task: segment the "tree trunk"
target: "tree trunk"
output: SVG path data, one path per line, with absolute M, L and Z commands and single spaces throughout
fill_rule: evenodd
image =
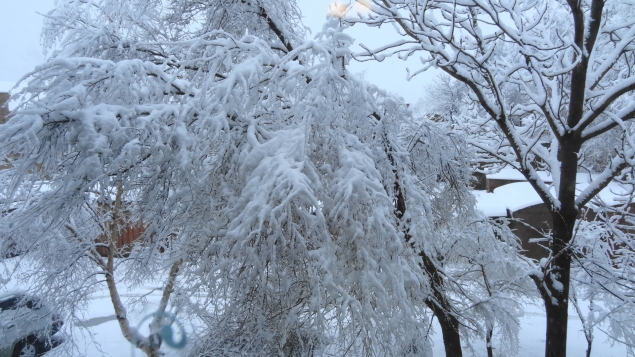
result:
M 566 357 L 570 279 L 572 255 L 569 245 L 572 239 L 578 212 L 575 206 L 575 191 L 578 160 L 577 156 L 580 146 L 578 138 L 564 137 L 559 154 L 561 161 L 561 170 L 559 192 L 560 207 L 552 207 L 553 230 L 552 234 L 550 262 L 543 268 L 544 278 L 540 282 L 536 281 L 545 304 L 547 318 L 546 335 L 545 357 Z
M 487 332 L 486 339 L 486 345 L 487 353 L 488 357 L 493 357 L 493 345 L 492 341 L 493 333 L 493 328 L 489 327 Z
M 568 301 L 570 286 L 571 253 L 567 246 L 571 239 L 572 234 L 562 230 L 565 221 L 570 221 L 565 225 L 572 228 L 575 223 L 575 214 L 572 219 L 563 219 L 565 215 L 561 214 L 553 214 L 554 224 L 554 228 L 552 246 L 552 262 L 545 268 L 545 275 L 544 280 L 539 288 L 545 304 L 547 318 L 546 337 L 546 344 L 545 357 L 562 357 L 566 356 L 567 333 L 568 326 Z
M 421 258 L 421 266 L 430 279 L 430 287 L 433 295 L 426 300 L 426 304 L 437 318 L 440 325 L 443 338 L 446 357 L 462 357 L 462 350 L 459 329 L 460 324 L 457 318 L 452 312 L 452 306 L 443 289 L 443 279 L 439 270 L 431 259 L 422 250 L 418 254 Z M 398 192 L 396 210 L 398 218 L 401 218 L 405 212 L 405 201 L 398 183 L 395 186 Z M 407 243 L 413 245 L 409 232 L 405 230 L 404 235 Z
M 561 296 L 552 296 L 552 301 L 545 299 L 545 304 L 547 317 L 546 338 L 545 357 L 566 357 L 566 348 L 568 324 L 568 301 Z M 562 284 L 568 287 L 568 280 L 563 279 Z M 562 267 L 563 271 L 570 268 L 568 267 Z
M 114 275 L 114 259 L 116 248 L 115 242 L 117 241 L 120 233 L 119 221 L 122 208 L 122 197 L 123 191 L 121 182 L 118 181 L 114 208 L 111 210 L 112 220 L 110 223 L 110 231 L 108 235 L 108 244 L 109 242 L 107 261 L 102 267 L 105 271 L 105 277 L 114 310 L 122 333 L 126 340 L 133 344 L 144 352 L 149 357 L 160 357 L 159 348 L 161 344 L 153 344 L 151 339 L 142 338 L 139 334 L 137 330 L 132 327 L 128 318 L 126 309 L 119 295 Z M 176 269 L 175 276 L 178 271 L 178 265 L 172 268 L 170 278 L 172 278 L 172 270 Z M 171 294 L 173 283 L 168 285 Z M 162 299 L 162 302 L 165 298 L 165 293 Z M 101 258 L 95 257 L 101 261 Z
M 462 350 L 459 331 L 459 322 L 457 318 L 442 309 L 432 309 L 439 322 L 441 329 L 446 356 L 447 357 L 462 357 Z
M 417 253 L 421 259 L 420 265 L 427 274 L 430 279 L 430 286 L 432 290 L 432 296 L 426 300 L 426 304 L 437 318 L 440 325 L 445 347 L 446 357 L 462 357 L 462 350 L 459 331 L 459 322 L 456 316 L 452 312 L 452 306 L 443 289 L 443 279 L 440 272 L 432 260 L 422 250 Z M 399 221 L 403 218 L 407 209 L 406 205 L 405 194 L 399 182 L 399 174 L 394 167 L 393 172 L 395 176 L 394 187 L 396 197 L 395 216 Z M 395 165 L 395 161 L 392 155 L 392 150 L 386 140 L 384 149 L 391 164 Z M 416 251 L 410 232 L 406 229 L 403 230 L 405 241 Z M 376 113 L 372 113 L 373 117 L 380 121 L 381 117 Z
M 440 273 L 429 257 L 422 252 L 419 254 L 422 259 L 422 264 L 424 269 L 430 278 L 430 282 L 433 293 L 433 297 L 426 300 L 426 304 L 433 312 L 437 318 L 441 328 L 446 356 L 447 357 L 462 357 L 462 350 L 459 329 L 459 321 L 452 313 L 452 307 L 447 297 L 443 292 L 443 281 Z
M 545 357 L 566 357 L 567 330 L 568 328 L 568 300 L 570 285 L 571 256 L 569 249 L 559 249 L 571 240 L 559 238 L 558 230 L 554 228 L 552 247 L 552 259 L 547 266 L 543 267 L 544 279 L 533 278 L 540 292 L 545 305 L 547 321 L 546 334 Z M 554 227 L 558 226 L 555 215 L 553 215 L 554 219 Z

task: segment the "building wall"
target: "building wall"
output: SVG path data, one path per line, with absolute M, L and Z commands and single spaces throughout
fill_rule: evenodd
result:
M 535 243 L 529 242 L 533 239 L 544 238 L 544 235 L 548 234 L 553 222 L 549 211 L 546 206 L 542 204 L 538 204 L 511 213 L 512 220 L 509 226 L 520 240 L 522 248 L 525 250 L 524 255 L 530 258 L 539 259 L 548 256 L 548 250 L 540 246 L 548 246 L 548 242 Z
M 4 124 L 8 119 L 9 115 L 8 103 L 9 97 L 10 97 L 8 93 L 0 92 L 0 124 Z
M 520 240 L 522 249 L 524 250 L 524 255 L 530 258 L 540 259 L 548 256 L 548 252 L 544 247 L 548 247 L 548 241 L 538 242 L 530 242 L 534 239 L 541 238 L 548 234 L 553 224 L 550 212 L 544 204 L 537 204 L 508 214 L 514 219 L 510 223 L 509 227 Z M 586 209 L 578 215 L 578 219 L 589 221 L 595 221 L 597 214 L 592 209 Z M 622 226 L 622 230 L 632 225 L 622 218 L 618 221 Z M 635 212 L 635 205 L 629 205 L 629 213 Z M 616 213 L 608 213 L 609 218 Z
M 4 124 L 8 120 L 9 112 L 8 106 L 9 94 L 4 92 L 0 92 L 0 124 Z M 4 158 L 0 160 L 0 170 L 3 170 L 8 168 L 11 167 L 7 160 Z
M 145 231 L 145 227 L 141 224 L 137 224 L 137 225 L 125 227 L 123 231 L 118 238 L 117 242 L 115 242 L 116 249 L 122 249 L 117 253 L 127 255 L 132 246 L 130 245 L 142 236 Z M 105 247 L 98 247 L 97 250 L 102 256 L 108 256 L 108 249 Z M 101 236 L 98 238 L 98 242 L 107 243 L 105 237 Z

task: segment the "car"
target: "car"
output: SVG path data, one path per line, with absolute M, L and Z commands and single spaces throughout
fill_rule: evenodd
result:
M 57 334 L 63 324 L 61 316 L 52 311 L 37 297 L 21 292 L 0 293 L 0 357 L 35 357 L 44 353 L 64 342 L 63 336 Z

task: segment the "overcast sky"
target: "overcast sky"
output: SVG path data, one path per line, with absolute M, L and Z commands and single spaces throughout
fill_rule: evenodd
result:
M 37 13 L 46 14 L 53 6 L 53 0 L 0 0 L 0 90 L 6 90 L 45 59 L 40 43 L 40 31 L 42 23 L 42 16 Z M 417 63 L 416 58 L 410 60 L 407 64 L 397 58 L 389 58 L 380 63 L 365 62 L 361 63 L 352 63 L 349 68 L 352 72 L 362 72 L 366 80 L 392 92 L 401 95 L 407 102 L 414 103 L 422 96 L 422 89 L 425 83 L 432 77 L 432 73 L 427 73 L 414 79 L 410 82 L 406 81 L 406 65 L 415 70 Z M 313 33 L 311 37 L 320 30 L 326 18 L 329 4 L 334 0 L 298 0 L 304 17 L 303 23 L 312 29 Z M 373 29 L 356 24 L 348 33 L 356 40 L 356 44 L 363 43 L 371 48 L 375 45 L 384 44 L 394 39 L 393 30 L 388 28 L 381 30 Z

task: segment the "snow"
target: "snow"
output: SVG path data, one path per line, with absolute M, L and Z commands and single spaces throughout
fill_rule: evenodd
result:
M 476 199 L 476 206 L 479 211 L 483 212 L 486 216 L 491 217 L 502 217 L 507 216 L 506 205 L 500 200 L 501 198 L 492 193 L 480 190 L 474 190 L 473 193 Z
M 607 187 L 600 191 L 596 198 L 604 202 L 604 203 L 612 206 L 620 204 L 623 204 L 625 199 L 628 200 L 628 196 L 629 190 L 626 188 L 615 182 L 612 182 L 607 185 Z M 591 184 L 587 183 L 578 183 L 576 186 L 576 191 L 577 195 L 578 195 Z M 594 206 L 593 201 L 587 206 Z
M 506 167 L 496 173 L 485 175 L 489 179 L 503 180 L 520 181 L 526 181 L 526 179 L 522 173 L 514 168 Z M 577 174 L 576 181 L 578 183 L 586 183 L 597 178 L 599 174 L 593 174 L 580 172 Z M 536 174 L 546 183 L 552 183 L 553 179 L 550 172 L 546 171 L 536 171 Z
M 515 182 L 504 185 L 497 188 L 491 193 L 479 190 L 472 191 L 477 201 L 476 208 L 489 217 L 498 217 L 507 216 L 507 210 L 514 212 L 529 207 L 543 203 L 543 201 L 533 188 L 529 182 Z M 599 193 L 597 197 L 607 204 L 612 205 L 622 204 L 624 200 L 629 198 L 625 195 L 629 192 L 626 188 L 615 182 L 611 182 L 608 186 Z M 578 195 L 591 184 L 589 182 L 595 179 L 597 175 L 591 174 L 579 173 L 577 176 L 576 193 Z M 496 177 L 500 179 L 505 179 L 514 180 L 518 178 L 512 171 L 520 174 L 517 170 L 508 170 L 500 176 L 488 175 L 488 178 Z M 586 206 L 594 206 L 593 201 Z M 550 192 L 554 193 L 553 187 Z
M 553 288 L 557 290 L 558 292 L 562 292 L 564 290 L 564 286 L 560 281 L 554 280 L 553 279 L 552 284 Z
M 544 355 L 545 343 L 545 321 L 546 317 L 544 307 L 527 301 L 524 305 L 525 313 L 520 319 L 521 323 L 521 328 L 519 336 L 519 347 L 517 357 L 532 357 Z M 573 307 L 570 306 L 568 321 L 568 329 L 567 356 L 586 356 L 587 343 L 585 339 L 581 323 Z M 621 357 L 628 356 L 626 349 L 623 345 L 616 344 L 612 345 L 607 340 L 605 334 L 597 329 L 594 330 L 595 336 L 591 356 L 596 357 Z M 435 320 L 434 326 L 436 330 L 433 339 L 433 349 L 434 357 L 441 357 L 445 356 L 442 339 L 439 331 L 439 327 Z M 474 344 L 475 357 L 483 357 L 487 356 L 486 349 L 486 345 L 484 341 L 479 341 Z M 499 347 L 498 342 L 494 338 L 494 356 L 503 356 L 497 347 Z M 463 355 L 470 355 L 466 350 Z
M 144 353 L 139 350 L 132 349 L 132 345 L 125 339 L 120 330 L 109 298 L 104 296 L 92 299 L 89 304 L 87 312 L 73 329 L 72 333 L 77 340 L 78 352 L 85 356 L 101 356 L 103 351 L 103 356 L 144 356 Z M 131 312 L 129 316 L 135 326 L 156 308 L 160 299 L 160 292 L 155 292 L 147 296 L 147 302 L 140 308 Z M 45 356 L 64 356 L 69 352 L 61 347 L 48 352 Z M 169 356 L 178 356 L 179 352 L 169 348 L 161 348 Z M 128 295 L 141 295 L 148 292 L 138 288 L 135 294 L 126 293 Z M 141 327 L 141 332 L 147 332 L 148 327 L 146 323 Z M 106 288 L 103 292 L 107 294 Z
M 72 346 L 67 342 L 45 354 L 46 357 L 61 356 L 107 356 L 120 357 L 135 356 L 139 357 L 146 355 L 139 350 L 132 349 L 132 345 L 124 338 L 119 327 L 109 295 L 108 290 L 104 284 L 101 288 L 90 297 L 86 309 L 75 313 L 74 323 L 69 323 L 70 317 L 66 316 L 64 319 L 65 323 L 61 332 L 67 336 L 72 336 L 76 346 Z M 145 297 L 145 301 L 130 309 L 128 316 L 134 327 L 138 327 L 141 332 L 145 334 L 148 332 L 148 316 L 154 312 L 158 306 L 161 298 L 161 291 L 154 286 L 144 286 L 131 289 L 121 287 L 120 292 L 125 304 L 130 300 Z M 164 346 L 162 350 L 166 357 L 180 356 L 179 351 Z M 13 281 L 0 288 L 0 294 L 7 290 L 14 290 L 17 282 Z M 187 331 L 193 331 L 193 326 L 186 321 L 181 321 Z M 178 327 L 173 326 L 174 332 L 179 332 Z M 174 338 L 179 341 L 180 336 Z
M 200 242 L 198 230 L 228 227 L 227 235 L 203 248 L 194 266 L 217 276 L 208 289 L 224 291 L 238 302 L 224 313 L 229 320 L 236 316 L 247 319 L 244 331 L 254 336 L 284 332 L 303 316 L 318 316 L 329 307 L 321 302 L 340 299 L 333 310 L 343 311 L 351 332 L 386 331 L 389 338 L 403 336 L 398 329 L 408 330 L 399 314 L 414 316 L 409 310 L 408 273 L 416 278 L 421 270 L 400 248 L 405 234 L 427 233 L 426 216 L 410 213 L 416 209 L 433 212 L 413 173 L 400 171 L 395 192 L 408 193 L 408 212 L 395 216 L 395 198 L 384 178 L 396 176 L 395 168 L 408 167 L 374 129 L 387 128 L 386 119 L 376 126 L 367 124 L 368 113 L 400 113 L 391 109 L 393 99 L 377 95 L 345 77 L 340 68 L 330 67 L 334 60 L 347 54 L 349 39 L 342 33 L 325 31 L 327 43 L 308 43 L 282 58 L 269 46 L 271 38 L 262 39 L 225 33 L 217 41 L 208 35 L 176 44 L 154 43 L 174 53 L 175 66 L 154 65 L 153 57 L 120 61 L 120 55 L 110 58 L 98 40 L 113 37 L 96 22 L 61 32 L 59 38 L 82 40 L 60 45 L 60 60 L 51 60 L 31 76 L 34 89 L 50 86 L 43 95 L 35 96 L 33 113 L 18 114 L 10 125 L 17 132 L 2 136 L 21 153 L 32 141 L 45 140 L 75 149 L 52 151 L 42 170 L 52 167 L 51 175 L 60 183 L 59 200 L 40 199 L 41 212 L 52 212 L 51 225 L 62 224 L 69 207 L 85 202 L 68 200 L 90 190 L 117 186 L 120 198 L 123 185 L 143 188 L 136 211 L 158 223 L 157 240 L 174 233 L 178 239 L 169 240 L 170 247 L 179 253 L 179 242 Z M 134 350 L 122 337 L 104 286 L 87 298 L 89 302 L 84 314 L 69 316 L 65 331 L 74 336 L 81 355 L 135 355 Z M 498 216 L 543 202 L 527 182 L 518 182 L 487 193 L 478 193 L 479 208 Z M 520 71 L 510 71 L 518 60 L 496 54 L 490 58 L 502 58 L 489 84 L 506 77 L 523 84 L 519 91 L 541 107 L 558 101 L 556 90 L 533 93 Z M 157 308 L 158 293 L 150 287 L 121 289 L 122 295 L 134 298 L 144 296 L 147 302 L 130 309 L 132 325 L 138 325 Z M 505 137 L 520 155 L 531 150 L 545 157 L 558 145 L 541 146 L 539 130 L 536 139 L 514 130 Z M 151 10 L 138 17 L 112 6 L 126 33 L 146 32 L 145 25 L 162 24 Z M 455 59 L 443 56 L 421 61 L 424 65 L 447 66 L 459 77 L 483 80 L 482 73 L 460 65 L 465 58 L 460 50 Z M 520 355 L 534 355 L 544 347 L 544 340 L 526 346 L 543 334 L 524 321 Z M 498 120 L 517 105 L 505 106 L 485 89 L 480 99 L 486 110 Z M 286 269 L 276 279 L 287 286 L 273 292 L 248 288 L 279 267 Z M 266 316 L 265 303 L 279 297 L 281 311 L 293 311 L 267 326 L 261 326 Z M 297 281 L 310 281 L 309 298 L 296 299 L 285 274 L 289 270 Z M 476 58 L 481 69 L 495 49 L 490 41 L 473 41 L 469 35 L 480 31 L 464 32 L 468 47 L 483 43 L 490 47 Z M 277 8 L 276 15 L 285 15 L 282 7 L 259 1 L 257 11 L 236 10 L 238 21 L 245 13 L 266 18 L 265 5 Z M 190 63 L 200 67 L 228 69 L 220 81 L 201 71 L 190 75 Z M 71 8 L 52 18 L 63 24 L 86 20 Z M 71 269 L 58 253 L 52 280 Z M 181 179 L 168 194 L 160 189 L 167 176 Z M 534 48 L 544 48 L 541 35 L 535 42 L 531 34 L 514 42 L 536 44 Z M 554 182 L 547 173 L 531 173 L 540 177 L 540 192 L 550 192 L 543 183 Z M 74 241 L 87 237 L 86 245 L 94 244 L 93 234 L 77 234 L 70 228 Z M 419 245 L 425 254 L 436 252 L 435 240 Z M 33 250 L 56 257 L 40 247 L 54 240 L 44 237 Z M 535 315 L 536 326 L 544 327 L 545 313 L 539 308 Z M 438 239 L 438 247 L 443 247 L 444 234 L 418 235 Z M 420 47 L 433 53 L 446 49 L 433 44 Z M 485 254 L 498 258 L 474 234 Z M 480 21 L 475 15 L 472 21 L 457 21 L 456 28 Z M 518 177 L 519 172 L 500 172 L 500 178 Z M 136 47 L 123 39 L 118 51 Z M 210 59 L 198 61 L 197 52 L 210 53 Z M 503 23 L 499 27 L 514 38 L 515 32 Z M 438 332 L 434 337 L 435 348 L 443 348 Z M 52 355 L 67 355 L 64 348 L 53 350 Z M 295 60 L 306 53 L 308 66 Z M 280 30 L 287 35 L 295 28 L 289 25 Z M 107 13 L 102 23 L 116 24 Z M 615 202 L 614 192 L 608 191 L 606 199 Z M 100 88 L 87 95 L 98 79 Z M 539 68 L 557 71 L 557 66 L 546 65 Z M 325 253 L 324 258 L 315 254 L 315 246 Z M 534 150 L 520 144 L 534 142 Z M 581 180 L 579 189 L 592 186 Z M 201 285 L 211 281 L 199 275 Z M 322 294 L 322 285 L 334 292 Z M 519 55 L 533 47 L 520 47 Z M 257 291 L 253 299 L 244 291 Z M 577 347 L 586 345 L 571 337 Z M 152 37 L 140 36 L 140 44 Z M 545 55 L 558 60 L 553 51 Z M 200 158 L 209 158 L 203 168 Z M 477 356 L 486 350 L 477 346 Z M 378 61 L 383 54 L 371 53 Z M 545 78 L 547 88 L 553 79 Z
M 483 191 L 473 191 L 477 201 L 476 207 L 486 215 L 490 217 L 497 217 L 506 216 L 508 208 L 512 212 L 541 203 L 543 203 L 539 196 L 533 188 L 528 182 L 515 182 L 497 188 L 491 193 Z
M 523 174 L 519 171 L 513 168 L 506 167 L 502 169 L 496 173 L 487 175 L 487 179 L 510 180 L 524 181 L 526 180 Z M 552 182 L 552 178 L 550 172 L 542 171 L 537 171 L 538 176 L 545 182 Z
M 142 351 L 133 351 L 121 333 L 105 286 L 102 291 L 95 294 L 90 300 L 86 312 L 80 315 L 80 319 L 72 331 L 64 331 L 73 334 L 77 344 L 77 350 L 71 355 L 120 357 L 137 356 L 143 356 Z M 517 357 L 531 357 L 543 354 L 545 338 L 545 312 L 542 306 L 526 301 L 524 305 L 525 313 L 521 319 L 520 343 Z M 569 312 L 569 338 L 567 346 L 569 356 L 585 356 L 586 341 L 582 332 L 582 326 L 572 306 Z M 612 346 L 601 331 L 596 329 L 592 356 L 603 357 L 621 357 L 626 356 L 626 350 L 624 346 L 617 344 Z M 135 327 L 142 319 L 156 308 L 160 299 L 160 292 L 156 291 L 147 295 L 147 302 L 139 308 L 131 311 L 130 316 Z M 439 328 L 435 321 L 432 339 L 434 356 L 441 357 L 445 355 L 442 338 Z M 136 297 L 150 292 L 151 287 L 140 287 L 132 290 L 122 289 L 122 295 L 128 298 Z M 475 357 L 483 357 L 487 356 L 484 341 L 476 341 L 474 345 Z M 47 357 L 68 356 L 69 351 L 64 349 L 63 345 L 43 355 Z M 168 348 L 164 348 L 167 357 L 180 356 L 179 351 Z M 188 330 L 192 330 L 192 324 L 187 321 L 180 320 Z M 499 343 L 494 339 L 495 354 Z
M 545 333 L 545 317 L 544 307 L 527 303 L 525 306 L 525 315 L 521 319 L 521 329 L 519 337 L 520 344 L 518 353 L 518 357 L 530 357 L 539 356 L 544 354 Z M 570 308 L 568 316 L 568 329 L 567 352 L 567 356 L 585 356 L 587 345 L 584 335 L 581 323 L 570 303 Z M 597 329 L 594 329 L 595 335 L 591 356 L 604 357 L 622 357 L 627 356 L 626 348 L 622 345 L 611 345 L 606 339 L 606 335 Z M 482 352 L 479 356 L 486 356 Z

